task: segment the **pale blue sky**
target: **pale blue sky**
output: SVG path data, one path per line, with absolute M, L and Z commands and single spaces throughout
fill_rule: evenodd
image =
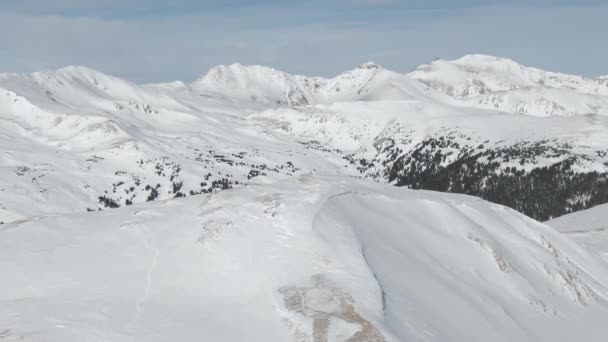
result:
M 591 76 L 608 74 L 608 3 L 604 0 L 563 1 L 431 0 L 311 0 L 307 1 L 243 0 L 5 0 L 0 2 L 0 72 L 26 72 L 57 68 L 68 65 L 83 65 L 139 82 L 152 82 L 179 79 L 190 81 L 206 71 L 211 66 L 236 62 L 269 65 L 289 72 L 313 75 L 330 76 L 351 68 L 364 61 L 373 60 L 393 70 L 403 72 L 437 57 L 452 59 L 470 53 L 483 53 L 511 58 L 521 63 L 542 68 Z

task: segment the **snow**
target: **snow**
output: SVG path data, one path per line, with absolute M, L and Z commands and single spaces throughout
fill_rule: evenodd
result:
M 575 171 L 608 171 L 608 104 L 605 81 L 526 68 L 510 60 L 473 54 L 454 61 L 436 61 L 409 74 L 396 73 L 370 61 L 330 79 L 289 74 L 269 67 L 236 64 L 216 67 L 193 83 L 175 82 L 139 85 L 81 66 L 34 74 L 0 74 L 0 195 L 0 341 L 325 341 L 363 340 L 368 341 L 604 341 L 608 314 L 608 239 L 606 205 L 541 224 L 507 208 L 467 196 L 409 190 L 361 180 L 378 174 L 396 158 L 382 155 L 391 143 L 399 153 L 406 153 L 426 139 L 444 137 L 472 151 L 541 143 L 572 154 L 540 156 L 528 164 L 500 161 L 502 166 L 529 170 L 576 156 Z M 377 165 L 362 173 L 350 160 L 379 158 Z M 122 208 L 101 211 L 103 199 Z
M 460 341 L 464 340 L 521 341 L 603 341 L 608 309 L 608 271 L 601 261 L 558 232 L 509 209 L 467 196 L 404 190 L 355 179 L 307 175 L 271 184 L 244 187 L 212 195 L 162 201 L 102 212 L 44 216 L 4 225 L 0 231 L 0 267 L 4 274 L 0 289 L 0 329 L 6 341 L 71 341 L 94 340 L 133 341 L 204 340 L 238 341 L 251 339 L 268 341 L 319 340 L 338 341 L 353 337 L 368 341 Z

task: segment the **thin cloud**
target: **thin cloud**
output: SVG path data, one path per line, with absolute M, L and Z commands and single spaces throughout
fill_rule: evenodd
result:
M 455 9 L 421 15 L 411 15 L 406 8 L 370 12 L 373 16 L 356 13 L 342 16 L 340 11 L 321 10 L 313 7 L 273 7 L 267 5 L 226 12 L 221 16 L 212 11 L 177 16 L 151 17 L 140 19 L 55 15 L 5 11 L 0 16 L 0 38 L 3 42 L 0 64 L 0 72 L 25 72 L 57 68 L 67 65 L 84 65 L 139 82 L 151 82 L 177 79 L 192 80 L 214 65 L 236 62 L 268 65 L 294 73 L 331 76 L 367 60 L 373 60 L 394 70 L 404 72 L 421 63 L 425 63 L 436 57 L 453 58 L 476 52 L 505 56 L 530 65 L 561 71 L 591 75 L 607 74 L 604 58 L 608 53 L 608 44 L 605 34 L 608 30 L 608 5 L 566 7 L 487 6 L 469 9 Z M 62 5 L 67 8 L 72 1 L 63 0 Z M 87 6 L 88 1 L 78 1 L 81 6 Z

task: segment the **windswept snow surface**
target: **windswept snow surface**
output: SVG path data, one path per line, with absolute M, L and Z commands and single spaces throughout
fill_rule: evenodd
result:
M 207 195 L 143 204 L 104 212 L 40 216 L 0 227 L 0 336 L 3 341 L 304 341 L 604 341 L 608 316 L 608 269 L 600 258 L 551 228 L 507 208 L 467 196 L 400 189 L 343 177 L 339 178 L 308 174 L 267 185 L 254 185 Z
M 548 224 L 560 231 L 564 233 L 575 233 L 579 232 L 581 233 L 595 231 L 608 230 L 608 204 L 601 205 L 576 213 L 565 215 L 546 222 Z

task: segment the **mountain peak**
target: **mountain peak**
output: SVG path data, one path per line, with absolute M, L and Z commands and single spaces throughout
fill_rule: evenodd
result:
M 266 78 L 272 75 L 286 74 L 270 67 L 258 65 L 246 65 L 239 63 L 233 63 L 228 65 L 218 65 L 211 68 L 202 76 L 193 83 L 198 84 L 205 84 L 219 82 L 233 84 L 243 81 L 247 78 L 256 77 L 261 77 Z
M 382 69 L 382 66 L 372 61 L 369 61 L 367 62 L 362 63 L 356 68 L 361 69 L 366 69 L 370 70 L 375 69 Z

